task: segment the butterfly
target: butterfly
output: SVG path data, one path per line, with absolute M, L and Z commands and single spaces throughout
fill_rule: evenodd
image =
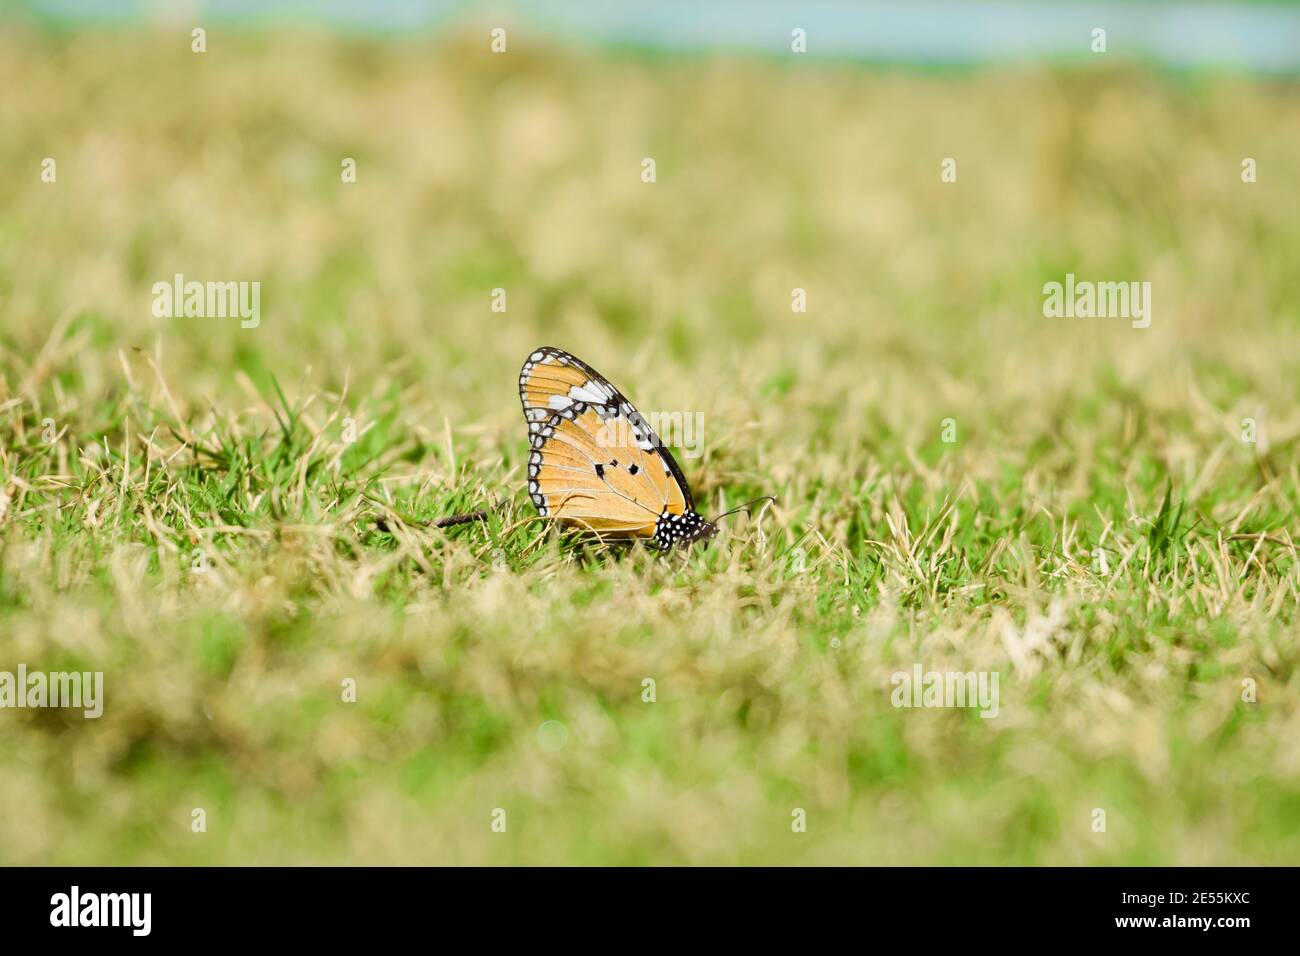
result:
M 528 494 L 542 516 L 595 532 L 600 537 L 647 540 L 660 549 L 712 538 L 717 534 L 717 518 L 707 521 L 695 508 L 690 488 L 678 463 L 633 404 L 599 372 L 571 354 L 557 348 L 545 347 L 534 350 L 523 363 L 519 379 L 519 392 L 531 444 L 527 467 Z

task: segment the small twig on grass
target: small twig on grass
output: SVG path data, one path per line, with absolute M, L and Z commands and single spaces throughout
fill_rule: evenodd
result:
M 448 527 L 471 522 L 478 520 L 486 520 L 489 513 L 485 510 L 479 510 L 473 512 L 455 515 L 439 519 L 431 523 L 431 527 Z
M 421 521 L 398 516 L 404 524 L 424 527 L 443 528 L 469 523 L 475 521 L 486 521 L 491 513 L 487 508 L 471 512 L 454 515 L 430 521 Z M 376 528 L 382 532 L 392 531 L 392 526 L 383 515 L 376 519 Z

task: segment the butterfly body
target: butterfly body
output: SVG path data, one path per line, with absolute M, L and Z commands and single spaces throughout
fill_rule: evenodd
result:
M 695 511 L 690 489 L 675 459 L 631 402 L 600 373 L 564 350 L 547 347 L 534 350 L 524 362 L 519 379 L 520 397 L 529 431 L 528 486 L 530 498 L 543 516 L 592 531 L 603 537 L 647 540 L 661 548 L 714 537 L 717 528 Z

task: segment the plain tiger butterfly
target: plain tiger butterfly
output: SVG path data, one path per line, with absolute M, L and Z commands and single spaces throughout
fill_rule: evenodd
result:
M 552 347 L 535 349 L 524 362 L 519 378 L 519 392 L 530 441 L 527 469 L 528 495 L 542 516 L 585 529 L 607 538 L 646 539 L 660 548 L 712 538 L 717 532 L 717 518 L 708 521 L 696 512 L 690 488 L 678 463 L 633 404 L 600 373 L 571 354 Z

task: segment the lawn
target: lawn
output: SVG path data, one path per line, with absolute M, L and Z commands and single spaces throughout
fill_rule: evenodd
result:
M 1293 82 L 1150 73 L 1130 63 L 932 72 L 763 58 L 684 58 L 562 49 L 516 37 L 500 56 L 478 35 L 402 41 L 211 31 L 200 55 L 180 28 L 2 36 L 0 43 L 0 423 L 0 669 L 103 671 L 105 711 L 0 709 L 0 863 L 1127 864 L 1300 864 L 1300 560 L 1296 541 L 1300 428 L 1300 88 Z M 677 457 L 707 515 L 768 492 L 779 505 L 729 520 L 707 549 L 616 548 L 547 526 L 528 502 L 518 366 L 540 344 L 568 348 L 603 372 L 643 410 L 702 416 L 702 455 Z M 1151 321 L 1044 317 L 1044 284 L 1065 278 L 1151 282 Z M 999 675 L 999 712 L 894 707 L 891 675 L 921 667 Z M 260 320 L 155 316 L 154 283 L 260 281 Z M 476 508 L 492 509 L 488 523 L 436 530 L 427 521 Z

